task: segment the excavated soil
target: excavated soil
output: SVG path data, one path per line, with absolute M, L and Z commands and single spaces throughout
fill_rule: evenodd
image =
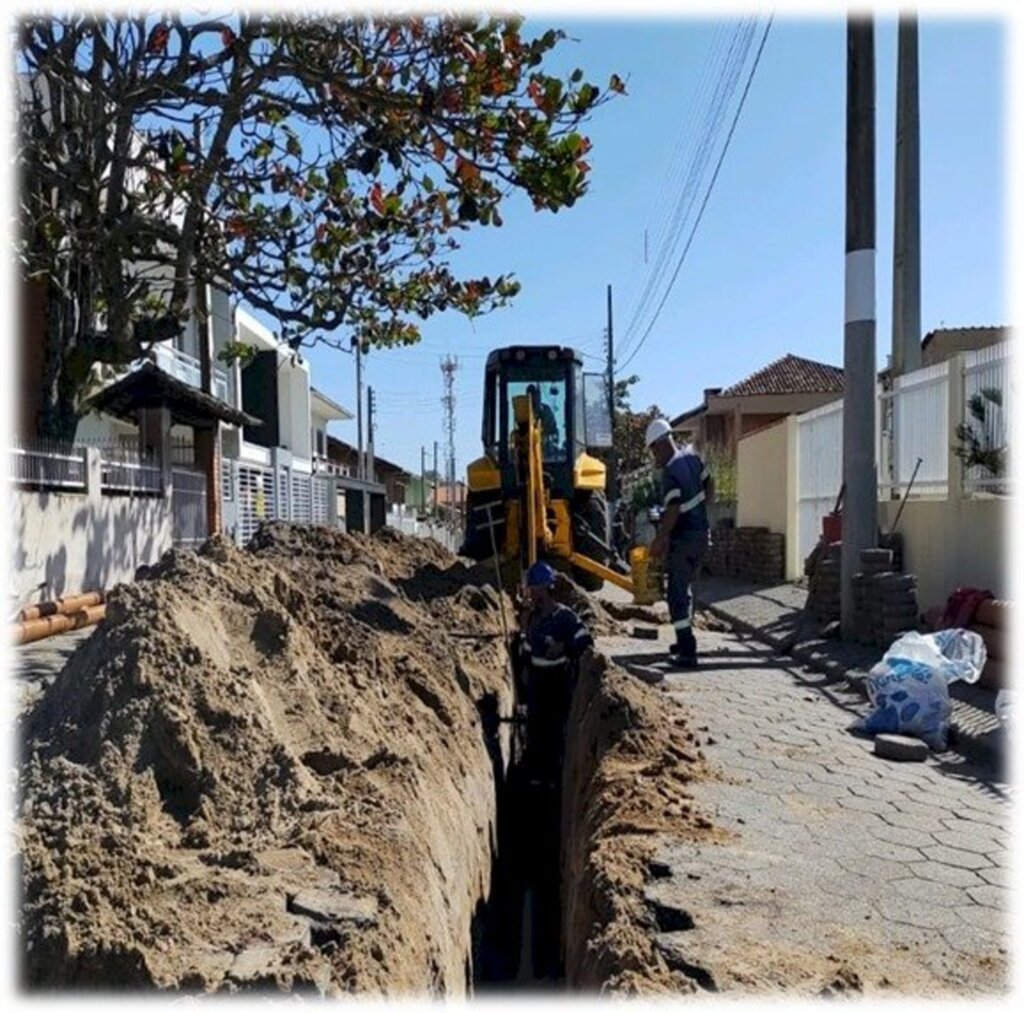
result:
M 462 993 L 473 979 L 468 949 L 474 911 L 487 890 L 491 869 L 496 783 L 503 762 L 496 744 L 497 715 L 510 707 L 497 595 L 482 570 L 466 565 L 435 544 L 386 532 L 367 538 L 323 530 L 269 526 L 244 553 L 222 539 L 211 540 L 198 554 L 171 552 L 141 580 L 111 593 L 105 621 L 25 717 L 19 830 L 22 873 L 23 982 L 29 987 L 308 990 L 315 993 Z
M 693 979 L 670 967 L 654 944 L 656 916 L 644 895 L 645 884 L 654 873 L 651 862 L 661 835 L 712 843 L 726 838 L 693 798 L 693 786 L 715 775 L 706 762 L 698 736 L 689 729 L 685 713 L 662 694 L 596 655 L 581 671 L 570 714 L 564 786 L 562 872 L 563 916 L 567 984 L 574 989 L 623 994 L 667 995 L 697 991 Z

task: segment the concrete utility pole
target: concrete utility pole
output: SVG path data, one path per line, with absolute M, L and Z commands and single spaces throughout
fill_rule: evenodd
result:
M 846 266 L 844 358 L 843 471 L 845 486 L 841 564 L 841 626 L 844 639 L 854 637 L 855 617 L 852 577 L 859 568 L 860 550 L 874 546 L 877 538 L 877 480 L 875 456 L 875 398 L 876 320 L 875 269 L 876 247 L 875 202 L 875 91 L 873 19 L 854 15 L 848 19 L 847 58 Z
M 614 435 L 614 348 L 612 287 L 610 283 L 607 287 L 607 360 L 606 371 L 607 401 L 609 416 L 610 436 Z M 608 457 L 609 469 L 607 491 L 609 498 L 617 498 L 617 472 L 614 444 L 609 450 Z
M 356 399 L 357 413 L 357 447 L 356 478 L 361 479 L 365 478 L 363 455 L 362 395 L 361 344 L 357 338 L 353 338 L 351 343 L 355 354 L 357 395 Z
M 441 364 L 445 392 L 442 402 L 445 409 L 445 425 L 447 434 L 446 481 L 448 488 L 447 504 L 448 508 L 448 527 L 454 531 L 455 484 L 456 480 L 455 459 L 455 408 L 454 379 L 458 364 L 457 358 L 447 355 Z
M 438 442 L 435 440 L 433 444 L 433 466 L 432 511 L 435 519 L 437 515 L 438 504 L 437 500 L 438 478 Z
M 420 511 L 421 515 L 425 513 L 426 494 L 425 489 L 425 467 L 426 451 L 425 447 L 421 446 L 421 496 Z
M 207 532 L 210 536 L 220 533 L 223 524 L 222 515 L 221 426 L 220 421 L 214 421 L 210 427 L 195 430 L 195 459 L 205 475 L 206 491 Z M 209 300 L 209 291 L 205 282 L 195 279 L 193 283 L 198 338 L 201 388 L 207 395 L 214 396 L 214 344 L 213 321 Z M 171 462 L 161 462 L 166 468 Z
M 367 477 L 369 481 L 376 481 L 375 470 L 375 441 L 374 437 L 375 421 L 375 405 L 374 392 L 372 386 L 368 386 L 367 391 L 367 436 L 368 456 Z
M 914 15 L 900 15 L 898 31 L 898 46 L 893 283 L 892 350 L 892 374 L 896 376 L 921 368 L 921 337 L 920 286 L 921 282 L 920 233 L 920 142 L 918 64 L 918 22 Z

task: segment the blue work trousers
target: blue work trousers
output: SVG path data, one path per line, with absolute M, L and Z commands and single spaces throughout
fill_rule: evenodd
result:
M 693 616 L 693 599 L 691 585 L 700 571 L 701 564 L 708 546 L 707 531 L 689 536 L 670 539 L 667 558 L 667 575 L 668 579 L 667 598 L 671 620 L 675 631 L 677 650 L 683 657 L 692 658 L 696 656 L 696 642 L 692 628 Z

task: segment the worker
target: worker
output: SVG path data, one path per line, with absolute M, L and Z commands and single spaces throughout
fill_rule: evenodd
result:
M 700 456 L 689 447 L 680 451 L 674 443 L 670 424 L 665 419 L 656 418 L 647 427 L 645 441 L 656 463 L 662 470 L 662 514 L 649 552 L 654 560 L 664 560 L 668 575 L 668 606 L 676 639 L 669 651 L 680 667 L 695 668 L 697 664 L 697 647 L 693 627 L 693 600 L 691 584 L 698 573 L 709 542 L 709 527 L 706 507 L 714 498 L 714 482 Z
M 522 630 L 521 645 L 527 707 L 525 745 L 521 770 L 528 791 L 522 803 L 522 818 L 529 821 L 527 852 L 522 856 L 525 887 L 531 892 L 532 976 L 538 980 L 557 980 L 565 974 L 561 965 L 560 854 L 563 770 L 566 732 L 579 661 L 593 646 L 593 637 L 572 609 L 555 601 L 553 594 L 556 575 L 551 566 L 538 560 L 526 573 L 527 606 L 520 618 Z
M 520 645 L 525 695 L 529 725 L 527 738 L 530 767 L 541 780 L 557 780 L 560 776 L 562 743 L 576 672 L 576 663 L 586 650 L 593 647 L 593 637 L 572 609 L 555 601 L 553 595 L 556 573 L 548 563 L 538 561 L 529 568 L 526 577 L 527 605 L 520 618 L 521 632 Z
M 536 385 L 530 384 L 527 388 L 527 393 L 531 400 L 535 416 L 540 420 L 545 460 L 557 455 L 559 443 L 559 426 L 554 412 L 549 404 L 541 400 L 540 393 Z

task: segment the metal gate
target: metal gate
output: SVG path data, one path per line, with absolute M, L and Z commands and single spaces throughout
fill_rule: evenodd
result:
M 205 541 L 208 535 L 207 523 L 208 519 L 206 496 L 207 486 L 205 473 L 189 469 L 173 468 L 172 473 L 172 533 L 173 543 L 178 546 L 193 547 Z

